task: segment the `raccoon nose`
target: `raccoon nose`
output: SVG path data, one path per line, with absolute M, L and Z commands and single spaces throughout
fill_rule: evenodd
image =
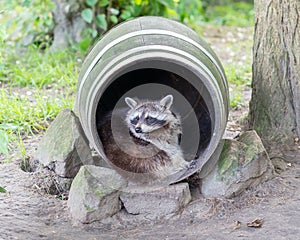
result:
M 142 133 L 142 131 L 141 127 L 136 127 L 135 130 L 136 133 Z

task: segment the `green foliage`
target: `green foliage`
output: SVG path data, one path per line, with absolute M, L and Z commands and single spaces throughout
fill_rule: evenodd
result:
M 10 39 L 9 40 L 18 42 L 24 45 L 27 45 L 34 42 L 39 44 L 44 42 L 48 42 L 51 38 L 52 30 L 54 26 L 52 11 L 55 8 L 55 4 L 50 0 L 2 0 L 0 4 L 0 8 L 3 9 L 2 15 L 3 13 L 4 18 L 0 19 L 0 25 L 4 25 L 6 29 L 7 33 L 6 37 Z
M 33 86 L 39 88 L 39 89 L 45 86 L 49 87 L 53 87 L 52 84 L 56 87 L 71 87 L 70 91 L 75 90 L 77 74 L 77 68 L 75 60 L 78 58 L 71 50 L 67 49 L 65 51 L 49 52 L 51 51 L 40 52 L 38 48 L 34 46 L 29 46 L 27 50 L 22 53 L 18 53 L 15 51 L 8 48 L 7 44 L 2 51 L 2 68 L 0 68 L 0 84 L 1 82 L 15 86 Z
M 99 27 L 105 31 L 107 30 L 107 23 L 105 14 L 98 14 L 96 17 L 96 23 Z
M 99 1 L 97 0 L 87 0 L 85 1 L 87 5 L 91 7 L 95 5 L 97 5 L 95 4 Z M 101 2 L 103 2 L 102 0 Z
M 168 13 L 176 15 L 176 8 L 177 4 L 172 0 L 148 0 L 144 1 L 140 0 L 85 0 L 81 8 L 81 16 L 88 25 L 88 32 L 91 36 L 93 38 L 122 21 L 124 21 L 135 17 L 147 15 L 162 16 L 167 16 Z
M 202 1 L 192 0 L 180 0 L 177 7 L 177 13 L 181 22 L 189 23 L 194 22 L 196 22 L 200 20 L 204 20 L 203 16 L 204 12 L 202 5 Z
M 30 45 L 25 49 L 16 48 L 12 41 L 9 40 L 9 35 L 4 24 L 0 24 L 0 125 L 0 154 L 7 154 L 10 149 L 18 148 L 23 158 L 25 157 L 26 153 L 22 139 L 27 136 L 44 131 L 47 127 L 52 119 L 55 118 L 59 111 L 64 108 L 73 108 L 76 85 L 78 77 L 78 66 L 81 62 L 82 56 L 71 49 L 66 49 L 62 51 L 52 52 L 47 50 L 42 51 L 35 45 Z
M 251 83 L 252 70 L 251 69 L 251 64 L 247 65 L 239 66 L 233 63 L 225 65 L 225 70 L 227 77 L 229 85 L 230 105 L 233 108 L 237 108 L 243 106 L 245 101 L 244 100 L 242 96 L 242 92 L 245 87 L 250 87 Z
M 228 82 L 231 84 L 233 84 L 244 87 L 246 86 L 250 87 L 251 83 L 252 70 L 251 67 L 251 63 L 250 61 L 249 65 L 238 65 L 235 63 L 233 63 L 225 65 L 225 70 L 228 77 Z
M 88 23 L 92 23 L 93 19 L 93 13 L 92 9 L 88 8 L 84 9 L 81 13 L 81 17 Z
M 6 189 L 0 186 L 0 193 L 6 193 Z
M 16 133 L 21 132 L 27 134 L 33 134 L 44 130 L 48 125 L 48 121 L 54 118 L 62 108 L 72 108 L 74 100 L 68 96 L 61 96 L 57 95 L 49 96 L 46 93 L 38 92 L 28 96 L 14 93 L 11 91 L 3 89 L 0 89 L 0 102 L 2 103 L 0 106 L 0 128 L 5 129 L 7 133 Z
M 213 18 L 205 17 L 209 8 L 202 6 L 202 1 L 194 0 L 144 0 L 82 0 L 77 2 L 82 4 L 80 15 L 87 23 L 88 34 L 82 40 L 78 46 L 73 46 L 62 51 L 52 52 L 45 50 L 41 51 L 37 45 L 41 42 L 51 43 L 52 31 L 54 26 L 52 12 L 54 5 L 50 0 L 5 0 L 0 3 L 0 7 L 5 10 L 0 17 L 0 148 L 0 154 L 7 154 L 10 149 L 18 147 L 23 157 L 27 155 L 22 138 L 44 131 L 52 120 L 62 108 L 73 108 L 76 85 L 78 77 L 78 65 L 81 65 L 81 60 L 83 55 L 89 47 L 96 36 L 109 29 L 118 23 L 138 16 L 151 15 L 163 16 L 179 20 L 197 27 L 201 21 L 213 21 Z M 229 82 L 232 87 L 231 96 L 231 107 L 240 106 L 242 102 L 241 89 L 250 82 L 249 73 L 252 69 L 242 67 L 238 68 L 233 64 L 225 66 Z M 15 51 L 15 40 L 27 45 L 28 48 Z M 79 54 L 78 49 L 85 52 Z M 236 13 L 232 10 L 231 15 Z
M 5 131 L 1 130 L 0 131 L 0 155 L 1 153 L 7 155 L 8 153 L 8 145 L 9 141 L 8 136 Z
M 27 172 L 28 162 L 27 163 L 28 157 L 27 152 L 21 135 L 19 133 L 19 142 L 18 147 L 20 152 L 20 156 L 22 160 L 21 163 L 21 169 L 22 169 L 26 172 Z
M 30 46 L 24 53 L 18 53 L 15 49 L 4 44 L 0 45 L 2 68 L 0 72 L 0 153 L 7 153 L 8 147 L 13 148 L 17 147 L 20 151 L 23 158 L 26 154 L 22 141 L 23 137 L 42 132 L 46 129 L 52 119 L 54 119 L 61 109 L 66 108 L 73 108 L 76 85 L 78 77 L 78 66 L 81 62 L 80 58 L 77 53 L 69 49 L 62 51 L 53 52 L 47 51 L 41 52 L 36 46 Z M 9 139 L 10 145 L 7 144 Z
M 222 5 L 208 5 L 206 9 L 205 10 L 205 21 L 208 22 L 219 25 L 234 26 L 250 26 L 254 24 L 254 12 L 253 5 L 252 3 L 242 2 L 231 2 L 233 3 Z
M 177 20 L 191 25 L 197 28 L 199 23 L 208 22 L 220 25 L 229 25 L 244 26 L 253 25 L 253 5 L 252 1 L 218 0 L 211 1 L 205 0 L 83 0 L 79 1 L 70 1 L 66 8 L 71 17 L 78 12 L 87 25 L 83 38 L 86 44 L 88 38 L 94 39 L 115 25 L 121 22 L 135 17 L 151 15 L 154 16 L 162 16 Z M 29 45 L 32 43 L 43 47 L 51 45 L 53 39 L 54 19 L 52 12 L 56 6 L 51 0 L 3 0 L 0 4 L 0 9 L 3 9 L 3 18 L 0 18 L 0 25 L 5 26 L 6 34 L 5 39 L 15 41 L 23 45 Z

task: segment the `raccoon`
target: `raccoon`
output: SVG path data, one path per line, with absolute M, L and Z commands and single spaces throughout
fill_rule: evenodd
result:
M 125 175 L 130 179 L 134 175 L 140 175 L 137 181 L 150 182 L 157 180 L 162 180 L 173 174 L 177 173 L 187 168 L 188 162 L 184 160 L 182 151 L 180 147 L 180 143 L 182 131 L 180 116 L 171 111 L 171 107 L 173 102 L 173 95 L 168 95 L 159 101 L 137 101 L 129 97 L 125 98 L 125 102 L 130 108 L 127 112 L 121 111 L 116 114 L 115 119 L 120 119 L 116 123 L 111 122 L 102 125 L 99 130 L 99 134 L 106 154 L 113 165 L 120 174 Z

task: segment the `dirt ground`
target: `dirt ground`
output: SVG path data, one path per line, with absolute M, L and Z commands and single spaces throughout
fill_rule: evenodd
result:
M 23 171 L 19 166 L 22 161 L 17 153 L 12 153 L 7 159 L 0 155 L 0 185 L 6 189 L 7 193 L 0 193 L 0 240 L 19 239 L 56 239 L 60 240 L 125 239 L 203 239 L 272 239 L 276 240 L 285 239 L 299 239 L 300 233 L 300 160 L 282 163 L 286 170 L 277 175 L 271 180 L 262 184 L 255 188 L 247 190 L 234 199 L 203 198 L 196 187 L 191 189 L 193 198 L 192 202 L 178 214 L 161 219 L 150 220 L 141 216 L 128 214 L 124 209 L 119 213 L 101 222 L 96 222 L 86 225 L 75 225 L 70 221 L 66 201 L 61 199 L 54 195 L 45 193 L 37 179 L 41 179 L 50 176 L 39 176 L 35 173 Z M 225 29 L 224 32 L 217 32 L 208 31 L 203 34 L 213 46 L 220 58 L 226 61 L 231 55 L 231 50 L 226 39 L 222 40 L 225 32 L 231 32 Z M 234 137 L 241 129 L 238 121 L 247 111 L 247 104 L 242 108 L 233 110 L 230 114 L 227 132 L 227 136 Z M 252 30 L 243 29 L 236 33 L 226 34 L 231 38 L 236 35 L 235 43 L 240 43 L 253 36 Z M 31 157 L 41 137 L 40 135 L 24 141 L 27 152 Z M 250 89 L 244 89 L 244 96 L 246 103 L 250 97 Z M 238 54 L 237 58 L 244 58 L 243 54 Z M 244 54 L 251 54 L 251 48 L 249 51 Z
M 276 176 L 271 180 L 260 185 L 253 189 L 249 189 L 234 199 L 203 198 L 196 189 L 192 189 L 193 201 L 177 215 L 161 219 L 150 220 L 138 215 L 130 215 L 124 210 L 114 216 L 103 221 L 85 225 L 73 225 L 69 218 L 69 214 L 66 205 L 67 200 L 62 200 L 41 190 L 39 185 L 36 181 L 35 173 L 24 172 L 20 167 L 20 160 L 16 159 L 9 163 L 0 163 L 0 183 L 8 192 L 0 194 L 0 239 L 64 239 L 69 240 L 92 239 L 213 239 L 298 239 L 300 235 L 300 164 L 286 163 L 287 170 Z M 262 221 L 261 227 L 250 227 L 246 225 L 257 219 Z M 27 148 L 35 148 L 37 141 L 31 141 L 26 143 Z

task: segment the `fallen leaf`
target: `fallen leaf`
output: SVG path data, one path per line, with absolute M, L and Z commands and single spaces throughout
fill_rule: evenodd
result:
M 261 228 L 263 224 L 263 219 L 258 218 L 252 221 L 247 223 L 247 226 L 250 227 L 257 228 Z
M 232 232 L 240 228 L 241 226 L 241 222 L 239 221 L 234 221 L 235 225 L 232 229 L 231 232 Z
M 6 189 L 0 186 L 0 193 L 6 193 Z

